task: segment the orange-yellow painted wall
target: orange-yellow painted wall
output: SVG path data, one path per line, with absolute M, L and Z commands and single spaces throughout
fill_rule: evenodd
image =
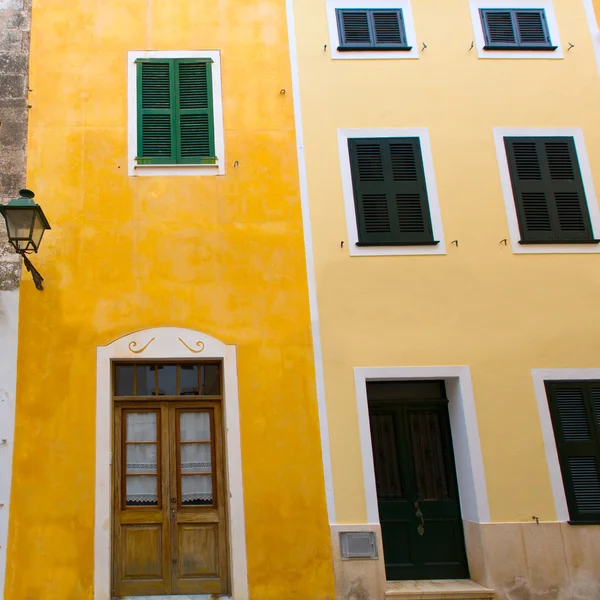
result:
M 600 0 L 593 0 L 593 3 L 595 11 L 596 18 L 598 25 L 599 30 L 600 28 Z
M 334 592 L 316 403 L 291 93 L 280 95 L 291 87 L 284 4 L 277 0 L 126 0 L 33 0 L 28 181 L 52 225 L 34 262 L 45 278 L 45 292 L 36 292 L 28 274 L 23 274 L 15 452 L 5 600 L 77 600 L 92 599 L 95 438 L 96 348 L 134 330 L 167 325 L 194 328 L 237 347 L 249 579 L 252 599 L 328 599 Z M 227 173 L 224 177 L 127 177 L 127 50 L 152 50 L 221 49 Z

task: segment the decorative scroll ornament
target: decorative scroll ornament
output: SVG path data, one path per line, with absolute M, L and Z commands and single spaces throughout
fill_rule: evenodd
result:
M 195 349 L 191 347 L 180 337 L 178 337 L 178 340 L 190 351 L 195 354 L 199 354 L 200 353 L 204 350 L 205 344 L 201 341 L 196 341 L 195 346 L 199 349 Z
M 128 346 L 131 352 L 135 354 L 139 354 L 145 351 L 148 347 L 155 339 L 153 336 L 147 344 L 140 349 L 138 350 L 135 349 L 138 345 L 136 341 L 134 341 L 130 342 Z

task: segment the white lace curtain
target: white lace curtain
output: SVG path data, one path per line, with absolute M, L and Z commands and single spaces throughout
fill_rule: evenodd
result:
M 158 504 L 158 469 L 157 412 L 126 413 L 126 501 L 128 505 L 143 504 L 147 505 Z M 206 412 L 181 412 L 180 417 L 180 442 L 188 442 L 179 445 L 181 468 L 181 500 L 184 505 L 212 503 L 212 468 L 210 415 Z

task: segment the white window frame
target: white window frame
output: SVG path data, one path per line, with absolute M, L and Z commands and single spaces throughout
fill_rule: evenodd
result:
M 446 254 L 446 246 L 444 236 L 430 141 L 428 130 L 424 128 L 386 128 L 382 129 L 338 129 L 338 141 L 343 193 L 347 227 L 349 252 L 351 256 L 427 255 L 441 255 Z M 434 239 L 440 243 L 436 245 L 410 246 L 356 246 L 359 240 L 350 159 L 348 147 L 348 139 L 359 138 L 396 138 L 398 137 L 419 137 L 420 143 Z
M 556 513 L 557 522 L 568 522 L 570 517 L 556 442 L 545 385 L 546 381 L 564 380 L 577 382 L 585 380 L 600 380 L 600 368 L 565 369 L 531 369 L 537 406 L 539 414 L 546 456 Z
M 128 51 L 128 176 L 212 176 L 225 174 L 225 156 L 220 51 Z M 201 164 L 179 165 L 175 164 L 161 165 L 138 165 L 135 160 L 137 153 L 137 71 L 136 60 L 141 58 L 156 59 L 212 58 L 212 86 L 214 129 L 215 154 L 217 158 L 216 164 Z
M 350 59 L 354 60 L 367 59 L 419 59 L 419 54 L 410 0 L 328 0 L 326 7 L 329 31 L 330 49 L 330 55 L 332 59 Z M 407 43 L 413 48 L 409 51 L 339 51 L 340 41 L 336 13 L 336 9 L 402 9 Z
M 488 59 L 560 59 L 564 58 L 555 11 L 551 0 L 470 0 L 470 9 L 478 57 Z M 513 50 L 509 51 L 493 50 L 484 50 L 485 42 L 485 37 L 480 15 L 480 9 L 544 9 L 552 45 L 558 48 L 552 51 Z
M 596 16 L 593 0 L 583 0 L 585 10 L 593 43 L 597 64 L 600 72 L 600 29 L 598 25 L 598 20 L 600 16 Z
M 578 128 L 494 128 L 493 132 L 504 200 L 512 249 L 515 254 L 555 254 L 600 253 L 600 244 L 581 244 L 576 242 L 565 244 L 519 244 L 521 238 L 504 140 L 505 137 L 572 137 L 574 141 L 589 212 L 593 235 L 597 240 L 600 233 L 600 214 L 591 171 L 582 130 Z

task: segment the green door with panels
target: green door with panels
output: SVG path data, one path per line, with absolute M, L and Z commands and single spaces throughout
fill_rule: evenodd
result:
M 379 510 L 387 580 L 415 579 L 459 579 L 469 577 L 464 544 L 464 539 L 448 413 L 447 401 L 439 398 L 429 399 L 425 398 L 416 400 L 404 399 L 369 400 L 370 421 Z

